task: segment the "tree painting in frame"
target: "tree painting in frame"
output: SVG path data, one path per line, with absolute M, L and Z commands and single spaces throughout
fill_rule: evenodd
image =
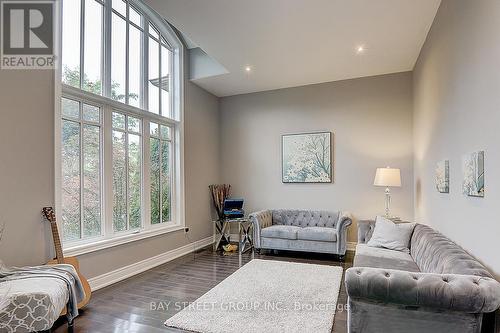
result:
M 449 193 L 449 160 L 444 160 L 439 162 L 438 162 L 436 170 L 436 187 L 439 193 Z
M 282 181 L 285 183 L 332 183 L 332 159 L 331 148 L 332 136 L 331 132 L 319 132 L 317 133 L 309 133 L 285 135 L 282 136 Z
M 484 151 L 480 151 L 465 155 L 464 155 L 462 160 L 463 164 L 463 171 L 464 175 L 463 186 L 463 193 L 466 195 L 476 197 L 484 197 L 485 186 L 484 173 Z

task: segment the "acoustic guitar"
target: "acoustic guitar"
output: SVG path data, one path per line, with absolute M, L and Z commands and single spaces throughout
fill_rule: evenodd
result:
M 64 257 L 58 231 L 54 209 L 51 207 L 44 207 L 42 210 L 44 217 L 50 222 L 56 256 L 56 259 L 48 261 L 47 265 L 62 264 L 68 264 L 72 265 L 75 269 L 81 281 L 84 291 L 85 296 L 83 300 L 78 303 L 78 309 L 80 309 L 87 305 L 90 299 L 91 295 L 91 290 L 88 282 L 81 274 L 79 268 L 79 263 L 76 257 Z M 61 315 L 65 314 L 66 310 L 65 309 Z

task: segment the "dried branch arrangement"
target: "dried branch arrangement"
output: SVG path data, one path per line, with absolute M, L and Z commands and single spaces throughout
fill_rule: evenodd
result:
M 212 197 L 213 203 L 217 213 L 217 214 L 220 220 L 224 217 L 224 213 L 223 209 L 224 205 L 224 200 L 229 197 L 230 193 L 231 185 L 227 184 L 216 184 L 208 186 L 210 190 Z

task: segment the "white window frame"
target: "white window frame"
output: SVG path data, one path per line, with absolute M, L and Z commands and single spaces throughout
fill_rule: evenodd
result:
M 104 138 L 104 121 L 103 123 L 104 116 L 103 105 L 96 102 L 92 102 L 87 99 L 82 99 L 75 96 L 63 95 L 62 98 L 78 102 L 79 106 L 79 119 L 69 117 L 62 115 L 62 111 L 61 109 L 60 124 L 60 128 L 62 132 L 62 125 L 63 121 L 70 121 L 79 124 L 80 128 L 79 152 L 80 158 L 80 205 L 80 236 L 83 236 L 83 209 L 84 197 L 82 194 L 82 190 L 84 187 L 84 178 L 83 176 L 84 172 L 83 168 L 84 160 L 83 136 L 84 134 L 83 130 L 85 125 L 98 126 L 99 128 L 99 161 L 102 167 L 103 164 L 104 152 L 103 136 Z M 84 120 L 83 109 L 84 104 L 93 106 L 99 108 L 99 123 Z M 101 166 L 99 179 L 100 189 L 100 213 L 101 221 L 104 217 L 103 200 L 103 188 L 104 180 L 103 169 Z M 101 223 L 101 236 L 104 235 L 103 229 L 105 224 Z M 62 231 L 62 223 L 58 228 Z M 61 170 L 61 179 L 62 177 L 62 168 Z M 91 239 L 98 238 L 96 237 L 92 237 Z M 58 221 L 62 221 L 62 219 L 58 219 Z M 78 243 L 78 240 L 74 241 Z M 62 187 L 62 180 L 61 185 Z
M 162 172 L 163 167 L 161 163 L 162 161 L 162 155 L 161 146 L 163 142 L 169 142 L 170 152 L 172 152 L 176 143 L 175 140 L 175 128 L 165 123 L 161 124 L 155 122 L 158 126 L 159 134 L 155 136 L 151 134 L 150 128 L 151 122 L 149 122 L 148 125 L 149 134 L 148 155 L 151 152 L 150 146 L 152 138 L 157 139 L 159 143 L 160 155 L 159 167 L 160 169 L 160 182 L 161 182 L 163 171 Z M 171 207 L 175 207 L 176 201 L 176 186 L 172 186 L 175 181 L 172 177 L 175 166 L 175 159 L 170 158 L 168 167 L 170 172 L 170 187 L 171 185 L 170 194 L 170 203 Z M 170 219 L 163 222 L 163 217 L 162 213 L 163 207 L 163 194 L 161 184 L 159 189 L 160 195 L 159 205 L 160 215 L 160 223 L 154 224 L 151 223 L 151 218 L 149 220 L 152 228 L 160 227 L 166 223 L 171 223 L 174 219 L 172 214 L 170 215 Z M 170 137 L 166 139 L 162 137 L 161 130 L 161 126 L 165 126 L 169 128 L 170 133 Z M 151 160 L 150 154 L 148 156 L 150 162 Z M 151 210 L 151 204 L 147 207 Z M 151 212 L 149 210 L 149 217 L 151 217 Z M 148 180 L 150 182 L 151 178 L 150 176 Z M 150 204 L 152 202 L 149 197 Z M 151 185 L 149 182 L 149 189 Z M 150 195 L 151 191 L 147 194 Z M 171 154 L 169 156 L 175 156 Z
M 185 224 L 184 179 L 184 46 L 175 32 L 159 15 L 140 0 L 128 0 L 128 2 L 141 12 L 160 32 L 167 41 L 172 50 L 171 73 L 171 109 L 172 119 L 102 96 L 93 94 L 62 83 L 62 63 L 61 59 L 62 49 L 62 19 L 57 20 L 56 56 L 57 64 L 55 75 L 55 195 L 56 216 L 62 232 L 61 205 L 62 166 L 61 159 L 61 139 L 62 121 L 61 98 L 65 97 L 101 107 L 102 126 L 101 131 L 101 166 L 101 176 L 103 180 L 101 184 L 101 223 L 101 236 L 69 242 L 63 242 L 64 254 L 73 256 L 96 251 L 126 243 L 184 229 Z M 142 228 L 113 233 L 112 150 L 112 129 L 111 116 L 113 110 L 141 119 L 142 161 Z M 150 188 L 150 134 L 149 125 L 150 121 L 173 128 L 172 136 L 171 173 L 172 177 L 171 202 L 171 222 L 151 225 Z M 111 1 L 104 1 L 104 36 L 102 40 L 102 47 L 111 42 L 110 38 L 111 34 L 105 29 L 110 29 Z M 111 79 L 110 54 L 105 52 L 102 75 L 104 95 L 109 95 L 108 87 Z M 142 107 L 146 108 L 148 104 L 147 75 L 143 75 Z M 148 48 L 148 23 L 144 23 L 144 47 Z M 148 58 L 143 56 L 143 74 L 148 72 Z M 57 5 L 58 18 L 62 18 L 62 6 Z M 161 64 L 159 69 L 161 77 Z M 161 111 L 161 101 L 159 105 Z

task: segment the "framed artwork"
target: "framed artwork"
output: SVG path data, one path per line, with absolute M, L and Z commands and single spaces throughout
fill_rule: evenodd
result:
M 478 151 L 463 156 L 462 160 L 464 177 L 463 184 L 463 193 L 468 196 L 479 197 L 484 197 L 485 186 L 484 173 L 484 151 Z
M 439 193 L 449 193 L 449 160 L 444 160 L 439 162 L 438 163 L 436 169 L 436 187 Z
M 332 183 L 332 132 L 318 132 L 316 133 L 307 133 L 284 135 L 282 137 L 282 183 Z

